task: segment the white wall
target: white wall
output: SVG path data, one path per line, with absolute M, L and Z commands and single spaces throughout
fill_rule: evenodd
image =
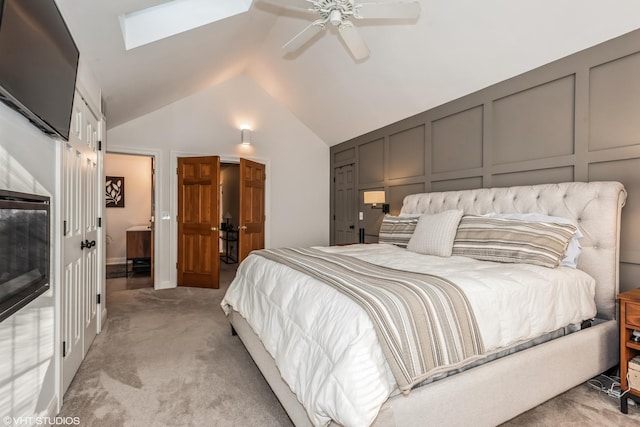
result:
M 106 153 L 104 166 L 105 176 L 121 176 L 125 178 L 125 204 L 124 208 L 109 207 L 105 209 L 105 220 L 107 240 L 106 251 L 106 264 L 126 263 L 126 229 L 133 226 L 141 225 L 148 226 L 151 214 L 151 159 L 148 157 L 132 155 L 126 155 Z
M 158 263 L 156 287 L 175 286 L 175 250 L 175 196 L 175 156 L 190 153 L 201 155 L 221 155 L 223 160 L 244 157 L 267 163 L 266 244 L 271 247 L 320 245 L 329 243 L 329 147 L 246 75 L 241 75 L 108 131 L 109 150 L 130 148 L 135 151 L 140 149 L 159 150 L 161 156 L 157 165 L 157 183 L 159 187 L 157 233 Z M 253 129 L 253 144 L 248 147 L 240 145 L 240 128 L 245 123 Z
M 56 380 L 56 361 L 54 357 L 55 341 L 55 293 L 59 291 L 52 251 L 51 289 L 11 316 L 0 323 L 0 416 L 14 416 L 55 415 L 57 401 Z M 55 185 L 56 175 L 57 142 L 45 135 L 33 126 L 22 116 L 0 103 L 0 188 L 15 191 L 51 196 L 51 240 L 53 248 L 57 238 L 55 225 L 57 216 L 54 206 L 57 197 Z

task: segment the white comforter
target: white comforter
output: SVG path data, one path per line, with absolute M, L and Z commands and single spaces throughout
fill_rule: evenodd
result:
M 316 425 L 323 425 L 333 420 L 345 426 L 368 426 L 373 422 L 381 406 L 394 390 L 395 383 L 383 355 L 373 326 L 366 312 L 348 297 L 328 286 L 295 270 L 251 254 L 241 265 L 222 302 L 223 309 L 228 313 L 233 309 L 243 316 L 263 342 L 267 350 L 274 358 L 283 378 L 304 405 L 311 420 Z M 395 268 L 430 273 L 449 279 L 462 288 L 472 305 L 487 352 L 536 337 L 564 326 L 595 317 L 595 280 L 582 271 L 566 267 L 552 269 L 524 264 L 505 264 L 479 261 L 463 257 L 444 258 L 418 254 L 390 245 L 378 244 L 320 248 L 329 252 L 344 253 L 377 264 Z

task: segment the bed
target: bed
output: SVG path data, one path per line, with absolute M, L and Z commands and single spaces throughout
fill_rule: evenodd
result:
M 521 350 L 463 371 L 411 389 L 409 394 L 390 389 L 395 383 L 387 368 L 372 368 L 385 365 L 381 350 L 372 346 L 362 337 L 369 351 L 350 353 L 350 343 L 343 352 L 351 365 L 331 370 L 331 381 L 320 390 L 304 391 L 306 378 L 325 368 L 321 363 L 309 367 L 281 362 L 306 345 L 290 343 L 287 331 L 277 331 L 278 323 L 273 317 L 260 318 L 256 315 L 274 299 L 280 299 L 301 315 L 324 307 L 343 307 L 333 303 L 341 294 L 335 291 L 326 301 L 312 291 L 292 292 L 305 281 L 315 281 L 288 267 L 253 254 L 243 263 L 222 304 L 233 327 L 296 426 L 321 425 L 337 419 L 346 425 L 404 426 L 433 425 L 497 425 L 559 394 L 616 365 L 617 361 L 617 328 L 615 299 L 618 289 L 620 214 L 626 198 L 624 187 L 617 182 L 594 182 L 590 183 L 568 183 L 444 192 L 410 195 L 405 198 L 401 213 L 405 215 L 430 214 L 459 210 L 466 216 L 494 213 L 536 213 L 565 218 L 576 224 L 584 236 L 580 240 L 582 250 L 575 273 L 564 267 L 556 269 L 560 278 L 538 266 L 522 268 L 539 289 L 548 281 L 562 280 L 567 274 L 578 275 L 584 283 L 585 292 L 591 295 L 591 304 L 582 296 L 569 299 L 585 299 L 581 314 L 575 314 L 571 308 L 561 322 L 591 313 L 597 317 L 587 328 L 530 346 L 518 339 L 518 329 L 511 330 L 515 340 L 508 347 L 520 345 Z M 370 262 L 387 259 L 397 268 L 401 268 L 399 249 L 388 245 L 356 245 L 351 247 L 322 249 L 327 254 L 344 253 Z M 380 381 L 373 388 L 361 393 L 365 405 L 379 405 L 362 413 L 375 415 L 371 422 L 352 414 L 355 403 L 361 404 L 343 389 L 352 385 L 333 379 L 362 369 L 365 383 Z M 359 325 L 359 315 L 354 311 L 332 308 L 333 311 L 320 313 L 313 324 L 322 323 L 324 331 L 312 346 L 330 336 L 346 334 L 329 320 L 350 318 Z M 250 284 L 270 287 L 270 282 L 288 285 L 256 301 L 253 309 L 240 295 L 250 291 L 257 295 L 262 291 L 248 290 Z M 487 273 L 472 274 L 485 283 L 498 282 L 513 273 L 502 273 L 501 267 L 489 262 Z M 493 319 L 485 310 L 477 316 L 480 330 Z M 312 406 L 332 399 L 337 407 L 323 408 L 320 416 Z M 456 276 L 457 266 L 442 265 L 435 270 Z M 311 300 L 325 302 L 301 306 L 297 298 L 306 293 Z M 520 300 L 551 298 L 547 294 L 533 295 L 529 289 Z M 500 350 L 500 336 L 491 345 Z M 453 256 L 454 263 L 465 257 Z M 335 351 L 331 348 L 322 350 L 327 353 Z M 306 359 L 299 354 L 296 360 Z M 562 283 L 560 290 L 569 286 Z

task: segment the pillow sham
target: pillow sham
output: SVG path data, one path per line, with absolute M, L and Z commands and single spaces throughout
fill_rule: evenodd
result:
M 435 214 L 420 215 L 416 228 L 407 245 L 407 249 L 411 251 L 423 254 L 441 256 L 446 257 L 451 256 L 454 239 L 455 238 L 458 226 L 463 214 L 463 210 L 450 210 Z
M 380 229 L 378 239 L 378 243 L 386 243 L 395 245 L 404 248 L 406 248 L 409 241 L 415 230 L 419 217 L 400 217 L 388 215 L 384 216 Z
M 555 269 L 563 258 L 570 240 L 577 231 L 576 227 L 571 224 L 548 223 L 504 218 L 493 218 L 478 216 L 464 216 L 460 222 L 453 246 L 452 254 L 464 256 L 481 260 L 509 263 L 526 263 Z
M 482 216 L 491 217 L 517 219 L 540 222 L 546 222 L 564 224 L 571 224 L 576 226 L 576 232 L 570 241 L 564 257 L 559 264 L 573 268 L 577 268 L 578 259 L 581 253 L 582 248 L 578 240 L 583 237 L 583 235 L 579 228 L 572 220 L 566 218 L 535 213 L 490 213 Z

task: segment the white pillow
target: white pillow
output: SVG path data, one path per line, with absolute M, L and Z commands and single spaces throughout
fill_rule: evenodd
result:
M 401 218 L 418 218 L 423 215 L 423 214 L 401 213 L 398 216 Z
M 426 214 L 420 216 L 414 232 L 407 245 L 408 250 L 419 253 L 447 257 L 451 256 L 453 244 L 456 234 L 458 225 L 463 215 L 463 210 L 451 210 L 432 215 Z
M 581 252 L 582 248 L 578 240 L 583 237 L 579 227 L 572 220 L 562 217 L 551 216 L 537 213 L 505 213 L 501 214 L 495 213 L 490 213 L 482 216 L 488 217 L 514 219 L 541 222 L 567 224 L 573 225 L 578 229 L 569 243 L 563 259 L 560 263 L 560 265 L 577 268 L 578 259 Z

